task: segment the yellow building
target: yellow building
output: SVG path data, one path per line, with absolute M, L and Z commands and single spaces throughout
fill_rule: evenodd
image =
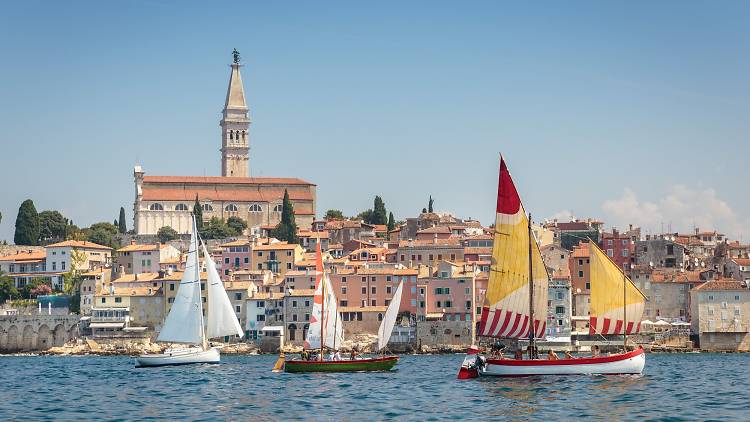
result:
M 275 274 L 277 274 L 282 278 L 287 271 L 292 271 L 295 267 L 295 263 L 302 260 L 304 255 L 304 249 L 298 244 L 290 244 L 283 242 L 266 245 L 258 245 L 253 247 L 252 256 L 252 268 L 258 270 L 269 270 Z

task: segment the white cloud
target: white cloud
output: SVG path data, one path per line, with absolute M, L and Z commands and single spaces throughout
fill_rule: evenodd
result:
M 570 210 L 561 210 L 553 214 L 550 218 L 549 216 L 549 220 L 556 220 L 560 222 L 566 222 L 571 221 L 575 218 L 573 214 Z
M 662 231 L 662 224 L 665 231 L 671 226 L 672 231 L 687 232 L 697 227 L 703 230 L 717 230 L 724 233 L 731 238 L 736 238 L 741 235 L 747 240 L 747 231 L 750 226 L 750 219 L 742 220 L 727 202 L 718 197 L 714 189 L 695 189 L 682 185 L 676 185 L 671 187 L 665 196 L 655 202 L 640 201 L 632 189 L 626 188 L 621 197 L 605 201 L 602 206 L 605 216 L 605 221 L 609 224 L 620 227 L 624 227 L 631 223 L 655 233 Z

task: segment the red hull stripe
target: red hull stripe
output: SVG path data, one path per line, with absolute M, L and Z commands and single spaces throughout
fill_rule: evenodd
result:
M 607 356 L 598 357 L 596 358 L 592 357 L 572 359 L 546 360 L 526 360 L 504 359 L 486 359 L 488 364 L 503 366 L 546 366 L 569 365 L 597 364 L 615 362 L 625 360 L 644 354 L 642 347 L 635 350 L 625 353 Z
M 300 365 L 317 365 L 321 364 L 332 365 L 340 364 L 363 363 L 368 363 L 386 361 L 397 360 L 400 358 L 397 356 L 389 356 L 385 357 L 356 359 L 354 361 L 348 360 L 335 361 L 315 360 L 308 361 L 304 360 L 290 360 L 289 362 Z

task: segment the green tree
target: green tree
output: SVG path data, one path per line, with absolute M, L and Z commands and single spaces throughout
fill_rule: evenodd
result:
M 423 208 L 422 211 L 422 213 L 427 213 L 427 209 L 425 208 Z
M 196 194 L 193 210 L 193 213 L 195 217 L 196 221 L 197 228 L 200 230 L 203 226 L 203 219 L 202 208 L 200 204 L 198 199 L 198 195 Z
M 297 230 L 294 214 L 293 206 L 289 198 L 287 190 L 285 190 L 283 200 L 281 220 L 279 224 L 271 231 L 271 236 L 283 241 L 286 241 L 290 243 L 298 243 Z
M 242 235 L 244 231 L 247 227 L 247 223 L 241 218 L 236 216 L 230 216 L 227 220 L 227 225 L 235 231 L 237 235 Z
M 179 238 L 179 233 L 170 226 L 162 226 L 157 232 L 157 237 L 160 243 L 164 243 Z
M 373 218 L 374 213 L 372 209 L 368 209 L 359 213 L 356 217 L 356 219 L 361 220 L 366 223 L 371 224 L 372 224 Z
M 394 230 L 395 226 L 395 220 L 394 216 L 392 212 L 389 213 L 387 228 L 389 232 Z
M 10 277 L 0 272 L 0 303 L 5 301 L 14 297 L 17 298 L 20 296 L 19 293 Z
M 127 232 L 127 229 L 125 213 L 124 207 L 121 207 L 119 212 L 118 225 L 118 229 L 119 233 L 124 234 Z
M 223 239 L 229 237 L 235 236 L 235 231 L 230 227 L 222 220 L 216 217 L 212 217 L 211 220 L 200 229 L 200 234 L 203 239 Z
M 429 213 L 433 213 L 433 205 L 434 201 L 430 194 L 428 205 L 428 211 Z
M 86 240 L 95 243 L 115 248 L 119 247 L 119 242 L 117 237 L 119 230 L 117 226 L 107 222 L 101 222 L 92 225 L 88 229 L 84 230 L 86 234 Z
M 39 216 L 32 200 L 28 199 L 23 202 L 19 208 L 18 215 L 16 221 L 15 228 L 14 241 L 16 245 L 38 245 L 38 241 L 40 234 L 40 227 Z
M 53 239 L 56 240 L 60 240 L 65 239 L 68 227 L 68 223 L 64 216 L 60 212 L 48 210 L 47 211 L 43 211 L 38 215 L 40 224 L 40 234 L 39 238 L 40 242 Z
M 374 203 L 373 211 L 372 220 L 371 224 L 386 225 L 388 220 L 388 216 L 386 210 L 384 202 L 380 196 L 375 196 Z
M 114 219 L 112 224 L 117 227 L 119 227 L 118 220 L 116 219 Z
M 23 288 L 21 293 L 23 298 L 28 299 L 36 298 L 39 294 L 48 294 L 52 292 L 51 281 L 40 278 L 32 278 Z
M 335 209 L 329 209 L 326 213 L 324 218 L 328 221 L 335 220 L 343 220 L 344 218 L 342 211 Z

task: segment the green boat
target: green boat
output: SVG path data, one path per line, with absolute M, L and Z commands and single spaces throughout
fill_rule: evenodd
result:
M 303 360 L 295 359 L 284 362 L 284 371 L 291 373 L 316 372 L 359 372 L 382 371 L 389 371 L 395 366 L 399 359 L 399 356 L 385 356 L 387 357 L 367 358 L 348 360 L 339 360 L 335 361 L 321 360 Z

